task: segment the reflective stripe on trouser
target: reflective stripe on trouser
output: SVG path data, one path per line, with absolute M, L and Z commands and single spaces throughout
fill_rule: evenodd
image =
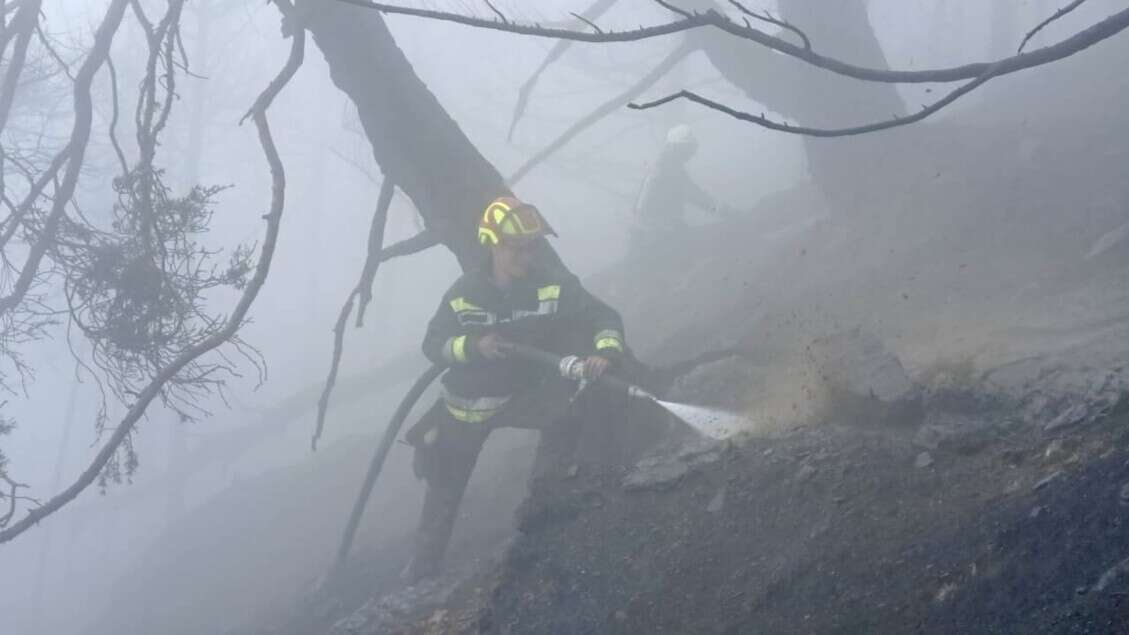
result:
M 492 418 L 510 400 L 510 396 L 495 397 L 464 398 L 445 391 L 443 395 L 443 400 L 449 413 L 457 421 L 473 423 L 482 423 Z
M 574 387 L 571 383 L 556 379 L 506 400 L 508 405 L 486 425 L 468 425 L 460 420 L 456 420 L 444 398 L 423 417 L 438 417 L 433 423 L 437 432 L 432 443 L 416 448 L 416 453 L 430 453 L 426 471 L 427 490 L 416 535 L 411 570 L 417 574 L 430 575 L 438 573 L 451 536 L 461 501 L 485 440 L 495 427 L 513 427 L 543 430 L 534 465 L 535 476 L 560 467 L 560 462 L 571 456 L 580 430 L 577 425 L 563 419 L 568 410 Z

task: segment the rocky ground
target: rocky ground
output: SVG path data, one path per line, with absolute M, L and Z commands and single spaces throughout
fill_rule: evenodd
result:
M 496 565 L 425 588 L 383 597 L 338 623 L 333 633 L 560 632 L 1048 632 L 1111 633 L 1129 628 L 1129 446 L 1129 400 L 1100 403 L 1078 399 L 1067 411 L 1087 413 L 1069 424 L 1031 420 L 1006 392 L 984 393 L 935 376 L 933 385 L 919 386 L 920 411 L 902 411 L 902 419 L 829 418 L 784 432 L 750 433 L 720 445 L 692 439 L 619 470 L 581 464 L 564 477 L 540 481 L 519 513 L 517 538 Z M 738 374 L 731 361 L 721 371 L 682 390 L 702 396 Z
M 734 355 L 706 355 L 707 364 L 682 366 L 669 398 L 739 412 L 753 424 L 730 442 L 712 446 L 684 432 L 666 436 L 641 460 L 618 466 L 578 461 L 572 470 L 535 483 L 518 511 L 513 541 L 430 584 L 408 589 L 384 586 L 358 607 L 327 615 L 316 632 L 344 634 L 409 633 L 968 632 L 1129 633 L 1129 284 L 1129 240 L 1123 236 L 1129 191 L 1113 163 L 1095 158 L 1090 170 L 1074 166 L 1070 192 L 1047 190 L 1047 174 L 1060 171 L 1061 155 L 1034 153 L 1019 170 L 1001 174 L 999 165 L 1014 165 L 1023 132 L 999 127 L 964 131 L 960 162 L 938 150 L 850 205 L 827 206 L 803 187 L 766 201 L 748 218 L 687 233 L 683 250 L 652 266 L 592 280 L 589 285 L 625 313 L 630 338 L 649 362 L 665 366 L 724 348 Z M 917 145 L 934 148 L 945 128 L 920 128 Z M 983 152 L 966 151 L 982 137 Z
M 370 506 L 368 529 L 339 587 L 317 587 L 354 488 L 368 452 L 355 448 L 307 474 L 274 475 L 200 517 L 241 519 L 245 506 L 273 504 L 280 488 L 298 495 L 255 525 L 201 542 L 202 529 L 176 535 L 173 544 L 197 544 L 197 587 L 217 590 L 209 620 L 260 635 L 427 633 L 856 633 L 860 632 L 1027 633 L 1129 633 L 1129 329 L 1129 193 L 1124 115 L 1056 121 L 1020 92 L 996 109 L 1007 117 L 965 112 L 960 123 L 914 126 L 881 139 L 893 148 L 851 195 L 829 205 L 810 183 L 778 193 L 741 217 L 684 233 L 678 248 L 644 267 L 627 264 L 586 283 L 625 314 L 629 340 L 646 362 L 680 371 L 655 375 L 672 399 L 736 411 L 753 424 L 720 446 L 705 443 L 652 407 L 632 419 L 666 433 L 642 456 L 615 465 L 582 453 L 570 469 L 524 487 L 529 443 L 512 445 L 514 455 L 484 454 L 466 500 L 446 577 L 406 589 L 398 581 L 420 493 L 400 452 Z M 251 590 L 263 585 L 260 572 L 289 551 L 300 561 L 266 578 L 288 587 L 260 599 L 249 616 L 248 593 L 217 586 L 213 574 L 236 554 L 247 561 L 224 576 Z M 1123 74 L 1107 85 L 1117 98 L 1085 100 L 1103 113 L 1129 95 Z M 142 624 L 179 624 L 204 610 L 192 605 Z M 593 429 L 618 430 L 621 422 L 596 419 Z M 185 566 L 160 568 L 182 580 Z M 179 632 L 217 632 L 190 624 Z M 511 528 L 508 513 L 522 499 Z M 326 509 L 313 516 L 310 500 Z

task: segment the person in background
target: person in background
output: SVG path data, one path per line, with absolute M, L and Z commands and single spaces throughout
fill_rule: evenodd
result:
M 732 216 L 735 212 L 728 206 L 719 203 L 692 179 L 687 170 L 687 163 L 697 153 L 698 143 L 691 128 L 685 124 L 679 124 L 669 130 L 661 153 L 646 177 L 637 197 L 634 209 L 634 227 L 631 238 L 631 259 L 647 260 L 678 243 L 679 235 L 688 228 L 685 218 L 686 211 L 690 204 L 719 217 Z

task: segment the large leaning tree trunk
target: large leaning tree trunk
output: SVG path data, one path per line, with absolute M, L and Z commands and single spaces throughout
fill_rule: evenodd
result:
M 332 81 L 355 103 L 363 129 L 372 145 L 374 157 L 382 172 L 415 204 L 431 233 L 454 253 L 463 269 L 474 265 L 483 255 L 476 243 L 474 228 L 477 215 L 493 198 L 510 193 L 501 175 L 479 152 L 415 72 L 395 42 L 379 13 L 331 0 L 302 0 L 299 4 L 305 25 L 329 65 Z

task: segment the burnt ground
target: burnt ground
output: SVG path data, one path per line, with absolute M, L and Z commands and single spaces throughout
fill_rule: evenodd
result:
M 294 599 L 314 587 L 330 557 L 369 450 L 357 451 L 352 470 L 313 467 L 314 473 L 264 477 L 263 489 L 198 515 L 203 525 L 282 498 L 287 508 L 235 535 L 184 530 L 172 544 L 200 544 L 189 566 L 158 560 L 162 573 L 180 581 L 199 568 L 197 587 L 220 597 L 150 621 L 96 632 L 251 632 L 258 634 L 511 633 L 1129 633 L 1129 411 L 1129 239 L 1129 182 L 1124 177 L 1126 116 L 1107 104 L 1124 102 L 1129 86 L 1113 68 L 1108 99 L 1085 91 L 1058 90 L 1055 98 L 1081 100 L 1062 112 L 1094 112 L 1061 120 L 1034 110 L 1048 105 L 1017 90 L 993 111 L 966 112 L 961 124 L 920 125 L 882 138 L 892 148 L 852 195 L 828 202 L 809 183 L 767 198 L 743 217 L 689 231 L 664 261 L 588 279 L 589 287 L 623 312 L 633 346 L 648 363 L 666 367 L 720 348 L 739 348 L 754 366 L 680 395 L 687 402 L 730 407 L 781 424 L 722 448 L 660 451 L 646 468 L 578 463 L 575 470 L 533 483 L 528 496 L 513 457 L 480 458 L 479 471 L 495 470 L 465 500 L 448 576 L 431 584 L 405 589 L 398 582 L 420 493 L 400 452 L 400 479 L 383 480 L 370 507 L 369 539 L 359 545 L 341 589 Z M 812 344 L 861 328 L 886 351 L 873 355 L 864 336 L 840 358 L 848 372 L 862 372 L 862 395 L 882 384 L 887 351 L 925 395 L 920 412 L 880 417 L 842 401 L 810 413 L 815 376 L 808 357 Z M 271 582 L 288 586 L 249 607 L 251 592 Z M 185 620 L 212 606 L 206 627 Z M 512 531 L 509 510 L 525 496 Z
M 624 490 L 625 470 L 579 470 L 575 477 L 540 482 L 519 516 L 520 532 L 500 569 L 465 583 L 462 594 L 405 632 L 587 633 L 697 632 L 740 633 L 970 632 L 1129 633 L 1129 574 L 1123 577 L 1114 566 L 1129 555 L 1129 501 L 1121 492 L 1129 481 L 1129 414 L 1124 409 L 1067 436 L 1033 438 L 1027 426 L 998 425 L 991 439 L 928 451 L 926 459 L 907 431 L 864 429 L 846 422 L 814 426 L 777 439 L 754 439 L 722 449 L 677 481 L 654 489 Z
M 1040 189 L 1062 156 L 1041 152 L 1001 183 L 998 172 L 1015 164 L 1003 126 L 961 130 L 955 155 L 941 151 L 944 128 L 914 130 L 926 152 L 894 192 L 879 189 L 854 204 L 838 202 L 822 212 L 801 189 L 761 205 L 749 219 L 688 232 L 685 249 L 654 269 L 591 280 L 591 287 L 624 312 L 630 339 L 651 363 L 668 365 L 719 348 L 736 347 L 754 367 L 724 369 L 722 382 L 680 394 L 689 403 L 725 406 L 780 424 L 718 450 L 660 450 L 645 468 L 578 463 L 575 472 L 536 482 L 516 516 L 516 536 L 499 558 L 458 572 L 432 587 L 379 594 L 328 629 L 333 635 L 391 633 L 1129 633 L 1129 411 L 1129 331 L 1128 242 L 1091 257 L 1109 229 L 1124 223 L 1129 191 L 1104 159 L 1053 197 Z M 807 359 L 814 343 L 860 327 L 900 362 L 892 363 L 925 392 L 920 408 L 885 417 L 857 407 L 858 399 L 823 401 L 822 372 Z M 861 396 L 881 385 L 886 353 L 874 353 L 865 336 L 840 359 L 845 374 L 862 374 Z

